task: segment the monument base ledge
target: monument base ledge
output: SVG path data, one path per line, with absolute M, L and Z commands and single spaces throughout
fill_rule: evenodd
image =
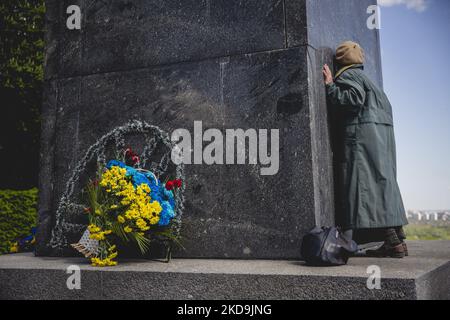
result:
M 32 254 L 17 254 L 0 256 L 0 299 L 241 299 L 446 299 L 450 299 L 450 241 L 408 241 L 410 256 L 402 259 L 351 258 L 347 266 L 337 267 L 309 267 L 298 261 L 274 260 L 228 260 L 206 259 L 174 259 L 169 263 L 144 260 L 123 261 L 116 267 L 99 269 L 91 267 L 84 258 L 58 258 L 36 257 Z M 68 290 L 66 282 L 71 275 L 67 273 L 67 268 L 73 264 L 81 268 L 81 289 Z M 378 266 L 381 273 L 380 289 L 368 289 L 368 280 L 372 285 L 376 281 L 369 277 L 374 268 L 368 266 Z

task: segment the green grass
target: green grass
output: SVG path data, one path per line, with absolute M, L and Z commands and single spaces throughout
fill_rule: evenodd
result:
M 407 235 L 407 240 L 450 240 L 450 224 L 434 226 L 435 225 L 421 225 L 417 224 L 415 225 L 409 225 L 405 227 L 405 231 Z

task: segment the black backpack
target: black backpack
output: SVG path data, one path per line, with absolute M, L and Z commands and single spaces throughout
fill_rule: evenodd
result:
M 316 227 L 303 237 L 301 248 L 301 255 L 307 265 L 316 266 L 338 266 L 346 264 L 350 255 L 358 250 L 358 246 L 353 240 L 347 239 L 340 229 L 333 227 Z

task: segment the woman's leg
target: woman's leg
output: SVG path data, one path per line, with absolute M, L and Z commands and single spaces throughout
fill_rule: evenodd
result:
M 402 226 L 396 228 L 396 233 L 403 246 L 404 252 L 405 252 L 405 256 L 408 256 L 409 254 L 407 246 L 405 242 L 406 238 L 406 235 Z
M 385 244 L 391 247 L 394 247 L 400 245 L 402 242 L 399 238 L 398 236 L 395 228 L 386 228 L 384 232 L 385 234 L 385 241 L 384 239 Z
M 400 241 L 404 242 L 405 238 L 406 240 L 406 235 L 402 226 L 395 228 L 397 235 L 400 240 Z

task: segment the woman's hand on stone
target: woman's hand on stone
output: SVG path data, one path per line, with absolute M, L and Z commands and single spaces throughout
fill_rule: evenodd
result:
M 326 63 L 323 67 L 323 71 L 324 81 L 326 85 L 333 83 L 333 76 L 331 71 L 328 65 Z

